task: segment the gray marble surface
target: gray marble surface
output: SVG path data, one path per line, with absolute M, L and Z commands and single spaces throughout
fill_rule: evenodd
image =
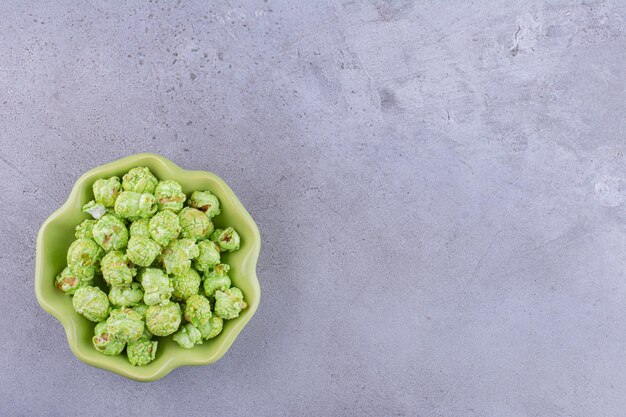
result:
M 626 403 L 626 163 L 625 28 L 626 4 L 622 1 L 278 1 L 9 1 L 0 5 L 0 279 L 0 414 L 14 416 L 144 415 L 235 416 L 623 416 Z M 39 307 L 33 293 L 35 238 L 40 223 L 64 201 L 79 174 L 103 162 L 141 151 L 160 153 L 186 168 L 215 171 L 229 183 L 256 220 L 265 240 L 258 268 L 264 298 L 257 313 L 226 356 L 213 366 L 180 368 L 159 382 L 143 385 L 81 363 L 70 353 L 62 326 Z

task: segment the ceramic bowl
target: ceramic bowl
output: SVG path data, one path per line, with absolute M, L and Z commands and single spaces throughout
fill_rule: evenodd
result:
M 179 366 L 213 364 L 225 354 L 257 310 L 260 300 L 260 288 L 256 273 L 256 265 L 260 249 L 260 235 L 257 225 L 231 189 L 221 178 L 210 172 L 184 170 L 160 155 L 143 153 L 127 157 L 92 169 L 77 180 L 66 202 L 43 223 L 38 234 L 36 249 L 35 291 L 37 299 L 42 308 L 61 322 L 64 327 L 71 350 L 78 359 L 90 365 L 108 370 L 138 381 L 152 381 L 160 379 Z M 190 349 L 182 349 L 170 338 L 160 338 L 156 358 L 148 365 L 135 367 L 130 364 L 124 354 L 116 356 L 106 356 L 95 350 L 91 341 L 95 324 L 74 311 L 71 298 L 54 287 L 55 276 L 66 266 L 66 252 L 73 240 L 75 226 L 89 216 L 80 211 L 84 204 L 93 198 L 91 188 L 96 179 L 122 175 L 134 166 L 146 166 L 160 179 L 172 179 L 178 181 L 187 195 L 196 190 L 209 190 L 220 199 L 222 213 L 213 219 L 216 229 L 233 225 L 241 237 L 241 247 L 239 251 L 223 254 L 222 260 L 231 266 L 230 275 L 233 285 L 242 289 L 249 307 L 235 320 L 225 320 L 223 330 L 220 335 Z

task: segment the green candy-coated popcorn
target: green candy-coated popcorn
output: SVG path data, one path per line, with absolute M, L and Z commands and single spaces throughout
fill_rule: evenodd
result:
M 99 219 L 106 214 L 107 210 L 105 206 L 96 202 L 92 200 L 87 203 L 82 207 L 82 211 L 89 214 L 95 219 Z
M 214 269 L 205 273 L 205 279 L 203 285 L 206 296 L 209 297 L 214 296 L 216 291 L 224 291 L 231 287 L 231 281 L 228 275 L 230 268 L 229 264 L 218 264 Z
M 75 230 L 76 240 L 67 251 L 67 267 L 55 278 L 55 286 L 68 295 L 73 295 L 72 303 L 76 312 L 97 323 L 92 341 L 96 349 L 106 355 L 117 355 L 126 349 L 129 362 L 136 366 L 146 365 L 156 358 L 157 342 L 150 341 L 153 336 L 163 337 L 174 334 L 173 338 L 182 348 L 190 348 L 221 333 L 226 319 L 236 318 L 247 306 L 241 289 L 230 286 L 229 265 L 221 263 L 221 252 L 231 252 L 240 249 L 240 236 L 233 227 L 216 230 L 211 219 L 221 213 L 219 198 L 209 191 L 194 191 L 188 200 L 189 207 L 183 207 L 187 197 L 183 192 L 181 184 L 173 180 L 159 181 L 147 167 L 134 167 L 123 176 L 98 179 L 93 184 L 94 199 L 82 208 L 96 220 L 84 220 Z M 93 285 L 94 275 L 101 273 L 109 286 L 108 294 Z M 143 268 L 136 282 L 132 282 L 139 266 Z M 198 294 L 202 284 L 203 294 Z
M 154 241 L 163 246 L 167 246 L 172 240 L 176 239 L 181 231 L 181 227 L 179 223 L 179 218 L 174 212 L 168 210 L 159 212 L 149 220 L 149 231 L 151 236 Z
M 71 268 L 75 274 L 85 280 L 90 281 L 94 276 L 100 272 L 94 265 L 89 266 L 71 265 L 67 265 L 72 267 Z
M 101 261 L 102 274 L 107 284 L 114 286 L 123 286 L 131 283 L 134 275 L 136 274 L 136 270 L 132 265 L 126 255 L 119 251 L 111 251 L 104 256 Z
M 194 208 L 188 207 L 182 209 L 178 215 L 180 221 L 180 225 L 182 229 L 181 234 L 182 238 L 189 238 L 195 241 L 206 238 L 213 232 L 214 227 L 212 222 L 206 214 Z
M 202 344 L 202 336 L 200 332 L 197 327 L 190 323 L 183 325 L 180 330 L 174 334 L 173 339 L 176 342 L 182 347 L 188 349 L 192 348 L 195 344 Z
M 145 314 L 149 306 L 142 302 L 137 305 L 131 308 L 140 314 L 141 314 L 144 319 L 145 319 Z
M 182 274 L 188 271 L 191 266 L 191 260 L 198 256 L 199 250 L 193 239 L 180 239 L 172 242 L 162 251 L 163 264 L 168 274 Z
M 157 179 L 150 171 L 147 167 L 134 167 L 122 177 L 122 187 L 124 191 L 130 191 L 140 193 L 146 193 L 153 194 L 158 183 Z
M 129 342 L 127 348 L 127 356 L 130 363 L 134 366 L 144 366 L 155 360 L 158 345 L 158 341 L 152 341 L 143 337 L 135 341 Z
M 67 265 L 72 271 L 80 280 L 85 282 L 90 281 L 93 279 L 97 272 L 96 267 L 92 266 L 85 266 L 85 267 L 77 265 Z
M 75 229 L 75 236 L 77 239 L 82 238 L 86 238 L 93 239 L 93 235 L 92 231 L 95 224 L 97 220 L 85 220 L 79 224 Z
M 96 350 L 106 355 L 112 356 L 120 354 L 123 350 L 126 344 L 124 341 L 117 340 L 110 335 L 107 330 L 107 322 L 100 322 L 95 326 L 94 333 L 95 334 L 92 339 L 92 342 Z
M 204 240 L 197 243 L 199 253 L 194 262 L 194 267 L 200 271 L 205 272 L 217 265 L 220 261 L 220 250 L 219 246 L 215 243 L 209 240 Z
M 96 287 L 91 286 L 88 286 L 77 289 L 72 300 L 73 306 L 76 312 L 82 315 L 92 322 L 99 322 L 103 321 L 108 317 L 110 309 L 110 304 L 106 293 Z
M 240 289 L 236 287 L 232 287 L 223 291 L 216 291 L 215 296 L 215 309 L 214 307 L 215 314 L 224 319 L 233 319 L 239 316 L 240 312 L 247 307 L 247 303 L 243 299 L 243 295 Z
M 112 286 L 109 292 L 109 300 L 114 306 L 121 307 L 132 307 L 140 304 L 143 299 L 144 294 L 139 283 L 133 282 L 129 285 L 121 286 Z
M 93 235 L 94 239 L 105 251 L 116 250 L 126 247 L 128 240 L 128 231 L 123 221 L 119 218 L 111 214 L 107 214 L 100 218 L 93 227 Z
M 193 240 L 184 238 L 175 242 L 175 244 L 169 246 L 175 248 L 175 250 L 181 251 L 189 260 L 194 259 L 198 256 L 199 250 L 197 246 Z
M 180 184 L 173 180 L 166 180 L 158 183 L 154 193 L 159 206 L 159 210 L 170 210 L 175 213 L 181 210 L 186 199 L 186 195 L 182 192 L 182 188 Z
M 158 207 L 155 197 L 151 194 L 147 193 L 140 193 L 128 191 L 122 191 L 115 202 L 114 209 L 115 213 L 119 216 L 134 221 L 140 218 L 148 218 L 155 214 Z
M 120 179 L 114 176 L 108 179 L 99 179 L 94 182 L 93 187 L 93 191 L 96 203 L 103 205 L 105 207 L 113 207 L 116 200 L 121 190 L 121 186 Z
M 216 216 L 220 214 L 220 204 L 218 198 L 209 191 L 194 191 L 191 195 L 189 202 L 189 206 L 197 209 L 203 212 L 210 218 Z
M 116 340 L 127 342 L 139 339 L 142 335 L 144 330 L 144 323 L 142 315 L 130 308 L 119 308 L 111 311 L 110 316 L 106 321 L 108 333 Z
M 204 324 L 210 319 L 212 315 L 210 302 L 203 296 L 198 294 L 194 294 L 187 299 L 184 312 L 184 316 L 187 321 L 192 323 L 196 326 Z
M 141 236 L 132 236 L 128 242 L 126 255 L 131 262 L 139 266 L 146 267 L 150 266 L 154 261 L 162 248 L 150 238 Z
M 78 271 L 82 272 L 86 269 L 91 271 L 91 275 L 86 275 L 76 272 L 75 268 L 68 266 L 55 278 L 55 286 L 68 295 L 73 295 L 79 288 L 92 285 L 93 275 L 93 267 L 86 267 L 78 268 Z
M 138 219 L 133 222 L 130 226 L 129 231 L 130 237 L 137 236 L 150 237 L 149 226 L 150 219 Z
M 173 289 L 173 298 L 180 301 L 184 301 L 194 294 L 198 293 L 201 282 L 201 278 L 197 271 L 190 268 L 189 270 L 179 275 L 173 275 L 171 278 Z
M 67 264 L 73 266 L 96 266 L 101 258 L 103 252 L 100 246 L 93 240 L 86 238 L 81 238 L 74 241 L 70 246 L 67 253 Z
M 157 304 L 166 304 L 171 297 L 173 290 L 170 279 L 162 270 L 154 268 L 147 268 L 142 271 L 140 278 L 141 285 L 144 289 L 144 303 L 149 306 Z
M 175 332 L 178 328 L 182 319 L 182 315 L 180 307 L 177 303 L 169 302 L 164 305 L 158 304 L 149 307 L 146 312 L 146 325 L 149 331 L 156 336 L 167 336 Z
M 147 328 L 148 327 L 144 326 L 144 330 L 141 337 L 149 340 L 152 339 L 153 335 Z M 144 318 L 145 320 L 145 317 Z
M 206 323 L 197 327 L 201 334 L 203 339 L 210 339 L 215 337 L 220 334 L 223 328 L 223 319 L 217 315 L 213 315 Z
M 211 240 L 215 242 L 220 246 L 221 250 L 230 252 L 238 250 L 240 247 L 240 238 L 238 234 L 233 227 L 229 227 L 224 230 L 219 229 L 213 232 L 211 236 Z
M 225 229 L 218 229 L 220 228 L 216 229 L 215 228 L 214 232 L 210 234 L 209 239 L 215 243 L 217 243 L 219 238 L 219 237 L 224 230 Z

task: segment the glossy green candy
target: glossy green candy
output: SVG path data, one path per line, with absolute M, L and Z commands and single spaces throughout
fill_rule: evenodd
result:
M 116 340 L 127 342 L 139 339 L 142 335 L 144 330 L 144 323 L 142 315 L 130 308 L 119 308 L 111 311 L 110 316 L 106 321 L 108 333 Z
M 187 321 L 192 323 L 197 326 L 204 324 L 210 319 L 212 315 L 210 302 L 203 296 L 198 294 L 194 294 L 187 299 L 184 312 L 184 316 Z
M 189 202 L 189 206 L 197 209 L 203 212 L 210 218 L 216 216 L 220 214 L 220 204 L 218 198 L 213 194 L 209 191 L 194 191 L 191 195 Z
M 181 231 L 181 227 L 179 223 L 179 218 L 174 212 L 167 210 L 159 212 L 149 220 L 149 232 L 153 240 L 162 246 L 167 246 L 172 240 L 176 239 Z
M 108 317 L 110 309 L 110 304 L 106 293 L 96 287 L 91 286 L 87 286 L 78 289 L 75 293 L 72 302 L 75 311 L 87 318 L 89 321 L 98 322 L 104 321 Z
M 180 221 L 180 225 L 182 229 L 181 234 L 182 238 L 189 238 L 195 241 L 207 238 L 213 231 L 214 227 L 209 217 L 204 213 L 194 208 L 188 207 L 182 209 L 178 215 Z
M 180 275 L 188 271 L 191 266 L 191 260 L 199 255 L 199 250 L 193 239 L 178 239 L 180 240 L 175 240 L 166 247 L 162 252 L 163 264 L 167 273 Z
M 180 301 L 184 301 L 191 296 L 198 293 L 202 279 L 196 270 L 190 268 L 189 270 L 181 274 L 172 276 L 171 281 L 173 288 L 173 298 Z
M 213 315 L 206 323 L 197 327 L 200 332 L 203 339 L 210 339 L 215 337 L 220 334 L 223 328 L 223 319 L 217 315 Z
M 240 289 L 236 287 L 232 287 L 223 291 L 216 291 L 215 296 L 215 306 L 214 310 L 215 314 L 224 319 L 233 319 L 239 316 L 240 312 L 247 307 L 247 303 L 243 299 L 243 295 Z
M 121 190 L 121 186 L 120 179 L 114 176 L 108 179 L 99 179 L 95 181 L 92 187 L 96 203 L 103 205 L 105 207 L 113 207 L 116 200 Z
M 82 238 L 86 238 L 93 239 L 93 235 L 92 231 L 95 224 L 96 220 L 87 219 L 80 223 L 75 229 L 75 236 L 77 239 Z
M 95 219 L 99 219 L 106 214 L 107 210 L 105 206 L 96 202 L 92 200 L 87 203 L 82 207 L 82 211 L 89 214 Z
M 143 337 L 135 341 L 129 342 L 127 346 L 127 356 L 130 363 L 134 366 L 144 366 L 155 360 L 158 345 L 158 341 L 152 341 Z
M 202 337 L 201 333 L 196 326 L 195 327 L 192 323 L 188 323 L 182 326 L 180 330 L 174 334 L 173 339 L 176 342 L 182 347 L 188 349 L 192 348 L 195 344 L 202 344 Z
M 204 240 L 197 243 L 199 253 L 194 262 L 194 267 L 200 271 L 207 272 L 211 268 L 215 267 L 220 261 L 220 250 L 219 246 L 215 243 L 209 240 Z
M 161 304 L 150 306 L 146 311 L 146 317 L 145 319 L 146 325 L 149 331 L 156 336 L 167 336 L 175 332 L 178 328 L 182 319 L 182 315 L 180 307 L 177 303 L 169 302 L 163 305 Z
M 171 296 L 173 291 L 173 289 L 169 278 L 162 270 L 154 268 L 147 268 L 142 271 L 140 278 L 140 282 L 144 290 L 144 303 L 149 306 L 157 304 L 162 304 L 167 303 Z
M 140 218 L 149 218 L 156 213 L 158 206 L 155 198 L 152 194 L 146 193 L 140 193 L 128 191 L 122 191 L 115 202 L 114 211 L 117 216 L 134 221 Z
M 126 255 L 131 262 L 139 266 L 146 267 L 150 266 L 155 260 L 161 249 L 159 245 L 150 238 L 141 236 L 133 236 L 129 239 L 128 243 Z
M 146 193 L 153 194 L 158 183 L 157 179 L 150 171 L 147 167 L 134 167 L 122 177 L 122 187 L 124 191 L 129 191 L 139 193 Z
M 186 195 L 182 192 L 182 188 L 180 184 L 173 180 L 166 180 L 164 181 L 160 181 L 157 186 L 154 193 L 159 206 L 159 210 L 169 210 L 175 213 L 179 212 L 183 208 L 183 204 L 186 199 Z
M 78 271 L 83 272 L 87 269 L 91 271 L 91 275 L 86 275 L 76 272 L 75 268 L 68 266 L 55 278 L 55 286 L 68 295 L 73 295 L 79 288 L 92 285 L 93 275 L 93 268 L 78 268 Z
M 149 225 L 150 219 L 138 219 L 131 223 L 129 229 L 129 233 L 130 237 L 135 236 L 141 236 L 150 238 Z
M 107 330 L 107 322 L 100 322 L 95 326 L 94 333 L 95 334 L 92 339 L 92 342 L 95 348 L 100 352 L 106 355 L 112 356 L 120 354 L 123 350 L 126 344 L 124 341 L 117 340 L 110 335 Z
M 74 241 L 70 246 L 67 253 L 67 264 L 73 266 L 96 266 L 101 258 L 103 251 L 97 243 L 91 239 L 85 238 L 81 238 Z
M 217 243 L 220 247 L 222 251 L 226 251 L 230 252 L 238 250 L 240 247 L 240 238 L 238 234 L 233 227 L 229 227 L 224 230 L 219 229 L 215 230 L 211 236 L 211 240 Z
M 144 296 L 144 293 L 139 283 L 133 281 L 130 285 L 120 286 L 111 286 L 108 297 L 112 305 L 119 307 L 133 307 L 141 304 Z
M 136 274 L 136 270 L 132 265 L 126 255 L 119 251 L 111 251 L 102 258 L 101 265 L 103 276 L 108 285 L 119 286 L 127 285 L 131 283 L 134 275 Z
M 119 218 L 111 214 L 106 214 L 101 218 L 99 219 L 93 227 L 93 236 L 95 241 L 106 251 L 124 249 L 128 242 L 128 231 L 123 221 Z
M 228 275 L 230 268 L 229 264 L 218 264 L 214 269 L 206 273 L 205 274 L 205 279 L 203 285 L 204 290 L 207 297 L 214 296 L 216 291 L 224 291 L 231 287 L 231 281 Z

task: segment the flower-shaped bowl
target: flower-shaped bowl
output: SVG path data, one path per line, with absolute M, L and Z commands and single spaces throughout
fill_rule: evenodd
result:
M 210 172 L 185 170 L 163 157 L 155 154 L 141 153 L 102 165 L 87 172 L 77 180 L 66 202 L 43 223 L 38 233 L 36 251 L 35 294 L 42 308 L 61 322 L 65 330 L 71 350 L 78 359 L 90 365 L 108 370 L 138 381 L 156 381 L 178 367 L 190 365 L 209 365 L 221 358 L 227 351 L 254 314 L 260 302 L 260 287 L 256 274 L 256 265 L 260 250 L 260 235 L 257 225 L 231 189 L 221 178 Z M 209 190 L 220 199 L 222 213 L 213 219 L 216 228 L 234 226 L 241 236 L 241 247 L 239 251 L 223 254 L 222 260 L 231 266 L 230 275 L 233 285 L 242 289 L 249 307 L 233 320 L 225 320 L 223 331 L 218 336 L 190 349 L 183 349 L 169 338 L 160 338 L 155 360 L 146 366 L 131 366 L 124 354 L 116 356 L 106 356 L 95 350 L 91 341 L 95 324 L 73 311 L 71 298 L 54 287 L 55 276 L 66 266 L 66 252 L 73 240 L 75 226 L 88 217 L 81 209 L 84 204 L 93 198 L 91 187 L 96 179 L 120 176 L 135 166 L 146 166 L 160 179 L 172 179 L 178 181 L 187 195 L 196 190 Z

